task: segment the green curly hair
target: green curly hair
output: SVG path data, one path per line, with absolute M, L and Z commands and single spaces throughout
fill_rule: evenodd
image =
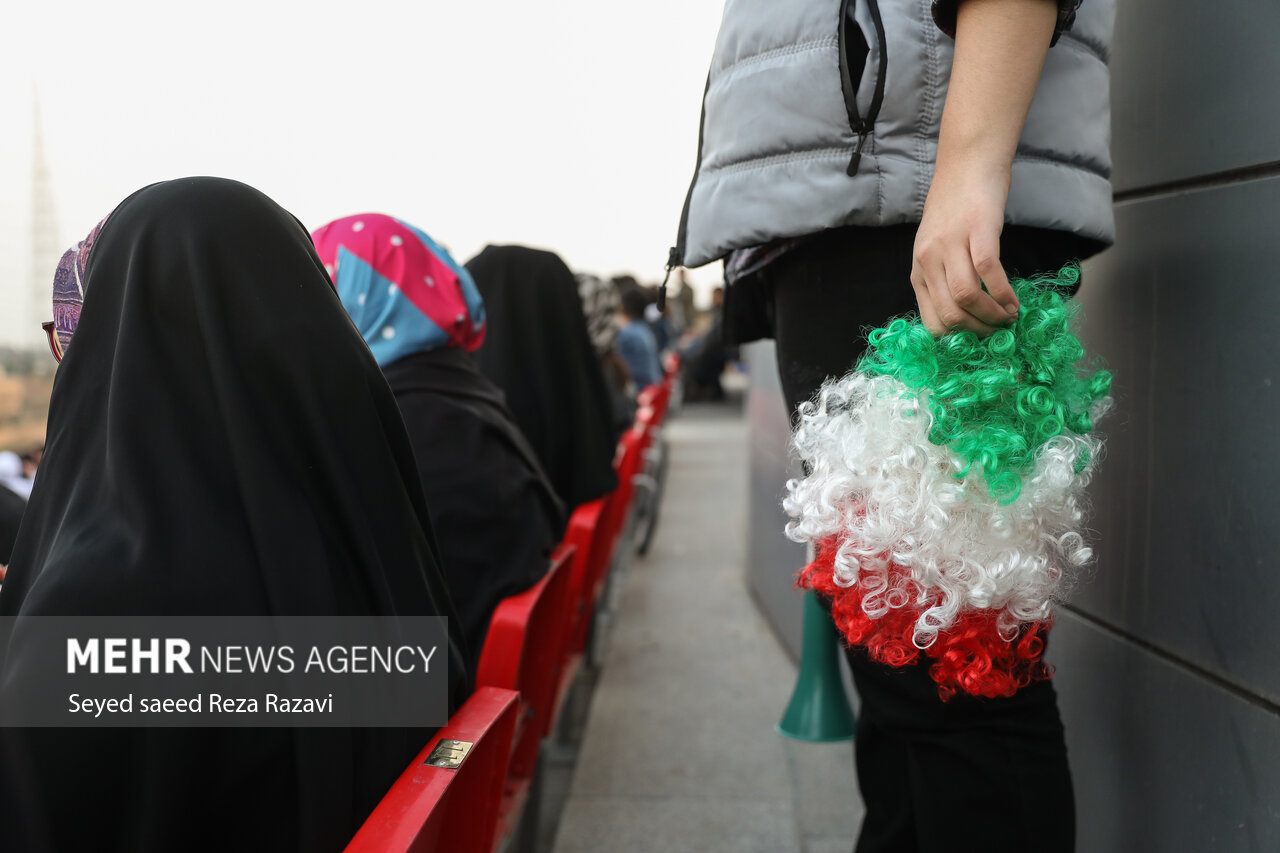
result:
M 956 479 L 964 479 L 976 466 L 991 493 L 1002 505 L 1014 502 L 1022 491 L 1022 476 L 1033 468 L 1037 450 L 1059 434 L 1083 435 L 1094 429 L 1089 412 L 1094 403 L 1108 395 L 1112 377 L 1105 369 L 1078 372 L 1075 365 L 1084 358 L 1085 350 L 1071 329 L 1078 307 L 1068 296 L 1080 277 L 1078 266 L 1065 266 L 1057 274 L 1010 281 L 1022 307 L 1015 323 L 984 338 L 965 330 L 934 338 L 917 316 L 899 318 L 868 333 L 869 348 L 857 367 L 866 374 L 890 376 L 900 381 L 926 404 L 933 418 L 928 441 L 950 449 L 965 462 Z M 1089 463 L 1083 452 L 1076 464 L 1077 473 Z

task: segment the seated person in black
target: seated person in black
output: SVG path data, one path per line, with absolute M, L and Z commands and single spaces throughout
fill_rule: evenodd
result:
M 152 185 L 127 198 L 60 266 L 60 283 L 71 287 L 55 307 L 59 371 L 51 400 L 45 455 L 0 596 L 0 616 L 18 617 L 0 677 L 0 703 L 33 687 L 43 674 L 24 659 L 23 626 L 31 616 L 444 616 L 456 623 L 441 574 L 413 453 L 393 394 L 333 292 L 305 228 L 262 193 L 231 180 L 191 178 Z M 432 734 L 430 729 L 356 728 L 124 728 L 0 729 L 0 850 L 32 852 L 92 850 L 166 853 L 177 850 L 340 851 Z M 465 691 L 464 656 L 456 640 L 445 651 L 455 702 Z
M 501 600 L 533 586 L 548 570 L 550 553 L 564 533 L 566 517 L 534 454 L 507 409 L 501 391 L 477 369 L 471 355 L 485 337 L 485 308 L 468 273 L 422 231 L 384 214 L 361 214 L 334 221 L 314 231 L 313 238 L 321 258 L 332 274 L 338 294 L 387 378 L 405 419 L 440 548 L 443 569 L 471 655 L 471 668 L 478 662 L 492 614 Z

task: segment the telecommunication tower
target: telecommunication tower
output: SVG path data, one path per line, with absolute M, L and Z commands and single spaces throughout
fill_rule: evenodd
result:
M 40 323 L 51 319 L 51 283 L 62 248 L 59 242 L 52 179 L 46 151 L 38 93 L 33 90 L 32 102 L 33 108 L 32 172 L 31 183 L 31 246 L 28 315 L 19 340 L 43 347 L 44 342 L 40 332 Z

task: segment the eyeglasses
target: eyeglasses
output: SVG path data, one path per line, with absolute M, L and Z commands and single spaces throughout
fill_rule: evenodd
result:
M 41 324 L 42 330 L 46 333 L 50 349 L 56 361 L 60 363 L 63 358 L 63 352 L 54 321 L 46 321 Z

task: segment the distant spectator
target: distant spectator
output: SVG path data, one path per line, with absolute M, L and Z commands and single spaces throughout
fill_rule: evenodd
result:
M 0 452 L 0 485 L 19 496 L 25 500 L 29 498 L 33 485 L 33 481 L 24 476 L 24 465 L 20 456 L 14 452 L 6 450 Z
M 504 401 L 502 392 L 478 370 L 471 354 L 482 344 L 485 334 L 485 307 L 468 272 L 422 231 L 384 214 L 363 214 L 334 221 L 314 231 L 313 238 L 322 262 L 333 269 L 337 292 L 392 388 L 407 427 L 441 553 L 442 568 L 467 641 L 472 671 L 478 663 L 493 613 L 503 599 L 527 589 L 547 574 L 550 553 L 565 532 L 565 512 Z
M 646 289 L 646 305 L 644 315 L 645 321 L 654 337 L 658 352 L 663 353 L 672 347 L 673 339 L 673 333 L 672 324 L 668 318 L 671 308 L 669 303 L 664 310 L 659 310 L 656 300 L 657 296 L 657 287 Z
M 591 339 L 602 366 L 612 403 L 615 438 L 621 438 L 622 434 L 634 421 L 636 410 L 635 391 L 628 368 L 618 352 L 617 344 L 619 331 L 615 319 L 620 303 L 617 291 L 613 285 L 592 274 L 578 273 L 576 278 Z
M 676 270 L 676 282 L 677 286 L 670 300 L 672 308 L 672 324 L 677 334 L 684 334 L 693 328 L 697 314 L 693 289 L 688 281 L 686 272 L 684 268 Z
M 30 480 L 23 477 L 23 465 L 19 456 L 9 451 L 0 451 L 0 566 L 7 565 L 26 506 L 32 485 Z
M 621 291 L 621 309 L 618 315 L 619 333 L 618 351 L 626 363 L 638 391 L 642 391 L 651 385 L 658 383 L 662 377 L 657 345 L 652 332 L 644 320 L 646 303 L 645 293 L 636 287 Z
M 33 481 L 40 461 L 43 455 L 43 445 L 21 455 L 23 475 L 26 479 Z
M 0 567 L 8 564 L 26 506 L 26 501 L 21 497 L 6 487 L 0 484 Z
M 689 401 L 719 401 L 725 398 L 722 376 L 729 358 L 729 352 L 725 344 L 724 321 L 724 287 L 717 287 L 713 290 L 710 324 L 705 333 L 685 345 L 681 352 L 685 399 Z
M 579 273 L 575 276 L 586 322 L 592 343 L 598 353 L 603 353 L 615 349 L 618 333 L 614 317 L 620 308 L 619 292 L 615 284 L 590 273 Z
M 604 376 L 589 335 L 576 280 L 564 262 L 553 253 L 517 246 L 490 246 L 466 264 L 486 305 L 487 337 L 475 356 L 481 371 L 505 392 L 507 403 L 568 511 L 609 493 L 618 485 L 613 466 L 616 445 L 612 405 Z

